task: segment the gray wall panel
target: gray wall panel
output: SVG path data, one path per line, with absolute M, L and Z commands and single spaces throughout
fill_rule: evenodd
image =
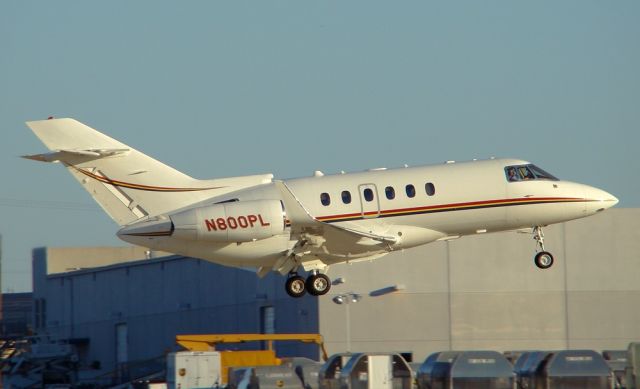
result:
M 613 209 L 591 217 L 545 228 L 545 247 L 555 255 L 556 262 L 552 268 L 544 271 L 534 267 L 532 258 L 535 251 L 535 243 L 531 235 L 514 232 L 476 235 L 393 253 L 361 268 L 359 264 L 334 266 L 330 274 L 347 277 L 347 283 L 333 287 L 330 298 L 342 293 L 355 292 L 364 297 L 351 307 L 352 312 L 365 312 L 351 315 L 352 332 L 362 328 L 361 333 L 352 335 L 353 350 L 357 346 L 372 351 L 375 345 L 404 345 L 406 339 L 413 339 L 415 358 L 423 358 L 432 352 L 452 349 L 488 349 L 503 350 L 581 348 L 625 348 L 629 342 L 640 339 L 640 209 Z M 344 307 L 336 305 L 329 299 L 321 299 L 320 304 L 320 328 L 334 351 L 344 351 L 345 343 Z M 403 284 L 407 288 L 381 298 L 370 296 L 372 292 L 393 284 Z M 436 304 L 432 292 L 441 292 L 442 296 Z M 415 326 L 416 322 L 425 323 L 425 327 Z M 396 340 L 398 331 L 403 335 Z
M 457 293 L 452 295 L 451 303 L 452 317 L 452 326 L 451 331 L 453 344 L 456 349 L 468 348 L 467 344 L 475 343 L 479 341 L 490 342 L 528 341 L 534 346 L 538 341 L 555 343 L 556 347 L 565 346 L 566 332 L 565 299 L 564 292 L 501 292 L 495 293 L 487 292 L 477 293 Z
M 596 290 L 588 291 L 568 292 L 569 320 L 569 336 L 571 347 L 577 347 L 576 344 L 586 344 L 589 339 L 601 343 L 610 341 L 611 347 L 616 345 L 625 349 L 630 339 L 640 340 L 640 291 L 610 291 L 604 292 Z
M 568 276 L 568 290 L 599 290 L 603 291 L 630 290 L 640 290 L 640 209 L 614 209 L 590 218 L 578 220 L 566 224 L 567 245 L 566 260 L 569 271 Z

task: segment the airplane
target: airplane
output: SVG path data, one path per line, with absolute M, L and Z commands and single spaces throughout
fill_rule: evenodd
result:
M 268 174 L 201 180 L 190 177 L 71 118 L 51 119 L 25 123 L 51 152 L 23 157 L 33 160 L 62 163 L 112 219 L 120 226 L 117 236 L 127 242 L 149 248 L 197 258 L 228 266 L 256 268 L 260 278 L 272 271 L 288 276 L 285 285 L 286 294 L 297 298 L 307 294 L 319 297 L 329 292 L 332 283 L 326 274 L 330 264 L 376 259 L 394 251 L 475 234 L 525 229 L 532 234 L 536 244 L 535 265 L 542 270 L 552 267 L 554 256 L 545 249 L 543 228 L 548 225 L 593 215 L 617 204 L 619 199 L 604 191 L 587 185 L 561 180 L 533 164 L 520 159 L 493 159 L 413 167 L 381 168 L 360 172 L 325 175 L 318 170 L 310 177 L 279 180 Z M 300 276 L 301 270 L 307 271 L 308 277 Z

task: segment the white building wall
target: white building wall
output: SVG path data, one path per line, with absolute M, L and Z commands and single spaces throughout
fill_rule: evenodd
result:
M 601 349 L 625 349 L 630 341 L 640 341 L 640 209 L 612 209 L 592 217 L 545 228 L 546 248 L 554 253 L 557 261 L 551 269 L 539 270 L 533 265 L 534 243 L 530 235 L 510 232 L 460 238 L 394 253 L 370 263 L 345 264 L 331 267 L 331 278 L 344 277 L 348 282 L 333 287 L 329 298 L 320 299 L 320 329 L 333 353 L 347 350 L 346 327 L 351 326 L 351 351 L 413 351 L 416 360 L 422 360 L 432 352 L 453 349 L 482 349 L 503 350 L 584 348 Z M 350 292 L 364 296 L 357 304 L 336 305 L 331 298 Z M 406 289 L 386 294 L 380 292 L 394 285 L 403 285 Z

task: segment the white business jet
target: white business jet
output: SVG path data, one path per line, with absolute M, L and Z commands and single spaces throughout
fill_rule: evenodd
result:
M 285 287 L 289 296 L 324 295 L 330 290 L 331 282 L 325 274 L 329 265 L 379 258 L 393 251 L 474 234 L 529 228 L 536 243 L 535 265 L 542 269 L 550 268 L 554 260 L 552 254 L 545 250 L 543 226 L 589 216 L 616 205 L 618 199 L 603 190 L 577 183 L 560 180 L 529 162 L 513 159 L 499 159 L 391 169 L 374 169 L 363 172 L 325 175 L 318 171 L 311 177 L 275 181 L 271 174 L 204 180 L 194 179 L 73 119 L 52 119 L 26 123 L 52 152 L 24 157 L 38 161 L 61 162 L 121 228 L 116 235 L 122 240 L 152 249 L 166 251 L 235 267 L 256 267 L 261 277 L 272 270 L 288 276 Z M 305 280 L 298 272 L 302 269 L 310 274 Z

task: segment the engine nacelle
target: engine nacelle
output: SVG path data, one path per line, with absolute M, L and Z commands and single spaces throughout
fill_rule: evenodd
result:
M 282 234 L 285 228 L 285 221 L 286 217 L 282 203 L 278 200 L 252 200 L 223 203 L 183 211 L 170 216 L 174 229 L 172 236 L 179 239 L 212 241 L 219 242 L 247 242 L 264 239 L 277 235 Z

